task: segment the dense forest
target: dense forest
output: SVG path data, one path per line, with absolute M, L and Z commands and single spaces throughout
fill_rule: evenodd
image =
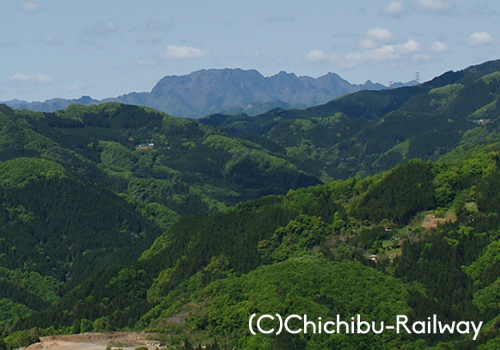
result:
M 255 117 L 215 115 L 196 121 L 172 117 L 151 109 L 114 103 L 95 106 L 74 105 L 54 113 L 18 111 L 0 105 L 0 197 L 0 340 L 0 348 L 15 348 L 36 341 L 41 335 L 124 330 L 144 330 L 161 334 L 162 341 L 176 349 L 202 345 L 232 349 L 357 349 L 361 347 L 373 349 L 497 349 L 500 342 L 500 191 L 500 124 L 497 102 L 500 97 L 500 62 L 493 61 L 458 72 L 451 72 L 415 87 L 355 93 L 307 110 L 273 110 Z M 462 334 L 314 334 L 250 335 L 247 322 L 252 313 L 307 314 L 310 318 L 360 315 L 365 319 L 392 322 L 399 313 L 418 321 L 436 314 L 444 321 L 472 320 L 485 323 L 477 339 Z

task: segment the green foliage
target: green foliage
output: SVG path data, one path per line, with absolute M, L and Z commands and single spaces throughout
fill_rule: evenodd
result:
M 101 159 L 101 164 L 107 168 L 111 170 L 118 171 L 129 171 L 133 170 L 133 166 L 136 160 L 133 156 L 132 152 L 127 148 L 116 142 L 100 141 L 99 146 L 101 149 L 100 155 Z
M 23 304 L 17 303 L 12 302 L 11 300 L 3 297 L 0 301 L 0 320 L 8 321 L 13 319 L 27 315 L 33 311 Z
M 34 328 L 29 330 L 23 331 L 15 332 L 6 337 L 4 340 L 8 347 L 8 348 L 12 348 L 16 349 L 22 347 L 26 347 L 34 343 L 39 342 L 39 337 L 41 336 L 39 328 Z
M 358 202 L 357 206 L 353 210 L 353 214 L 360 219 L 368 219 L 372 221 L 379 222 L 386 219 L 399 223 L 407 223 L 411 217 L 420 211 L 435 206 L 434 195 L 434 189 L 432 183 L 433 177 L 430 164 L 419 161 L 412 161 L 406 165 L 400 166 L 388 172 L 365 193 Z
M 270 239 L 259 242 L 259 248 L 264 256 L 276 262 L 286 260 L 292 257 L 303 256 L 315 247 L 318 247 L 329 233 L 325 223 L 322 219 L 315 216 L 311 217 L 306 215 L 302 215 L 291 221 L 287 225 L 276 230 Z
M 25 187 L 29 182 L 37 180 L 44 180 L 68 178 L 69 176 L 63 167 L 55 163 L 43 159 L 29 158 L 18 158 L 0 164 L 0 184 L 5 187 Z
M 22 271 L 21 269 L 11 270 L 4 268 L 0 268 L 0 280 L 7 281 L 28 292 L 41 298 L 46 302 L 53 303 L 59 299 L 59 293 L 63 283 L 53 277 L 48 275 L 44 276 L 34 271 Z
M 477 282 L 475 284 L 484 285 L 481 281 L 481 277 L 485 275 L 487 271 L 493 269 L 496 265 L 500 265 L 500 241 L 494 241 L 487 246 L 485 251 L 474 263 L 469 266 L 465 267 L 464 270 L 470 278 Z
M 309 342 L 307 348 L 316 349 L 328 348 L 332 341 L 338 342 L 346 349 L 357 349 L 362 337 L 357 335 L 346 337 L 339 335 L 324 336 L 319 334 L 311 335 L 301 338 L 294 336 L 289 339 L 267 337 L 261 334 L 254 336 L 248 334 L 247 323 L 251 314 L 278 313 L 282 315 L 297 314 L 307 314 L 309 319 L 316 320 L 320 315 L 323 319 L 334 318 L 338 314 L 347 319 L 361 311 L 363 318 L 369 320 L 384 320 L 391 321 L 395 313 L 410 313 L 410 308 L 407 303 L 409 294 L 402 282 L 355 262 L 338 263 L 319 258 L 304 257 L 262 267 L 240 277 L 231 277 L 212 283 L 198 294 L 194 294 L 189 302 L 194 303 L 206 304 L 207 320 L 206 333 L 228 339 L 226 346 L 232 347 L 236 346 L 240 349 L 273 349 L 280 341 L 290 345 L 300 340 Z M 401 340 L 385 336 L 371 338 L 366 344 L 368 346 L 387 341 L 386 346 L 397 346 Z M 184 311 L 182 305 L 177 312 Z

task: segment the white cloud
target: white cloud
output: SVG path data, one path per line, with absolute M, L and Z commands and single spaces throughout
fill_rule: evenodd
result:
M 392 1 L 384 10 L 384 12 L 387 14 L 395 16 L 400 15 L 404 10 L 404 6 L 403 1 Z
M 83 89 L 85 86 L 82 84 L 73 84 L 66 87 L 67 92 L 68 91 L 75 91 Z
M 211 53 L 207 51 L 202 50 L 191 47 L 182 46 L 168 45 L 166 51 L 161 55 L 164 59 L 173 61 L 174 60 L 179 60 L 199 58 L 205 57 L 210 55 Z
M 327 60 L 328 60 L 328 58 L 326 54 L 322 51 L 318 50 L 312 50 L 312 51 L 308 53 L 305 57 L 308 62 L 321 62 Z
M 453 4 L 447 1 L 439 0 L 419 0 L 415 1 L 415 6 L 418 11 L 425 12 L 441 12 L 445 11 L 450 10 L 454 7 Z
M 367 50 L 376 48 L 378 46 L 373 40 L 369 39 L 364 39 L 359 42 L 359 47 L 364 50 Z
M 494 40 L 491 35 L 487 32 L 475 32 L 466 39 L 466 41 L 467 45 L 472 46 L 483 46 L 492 43 Z
M 359 43 L 359 47 L 364 50 L 371 50 L 381 46 L 388 43 L 392 42 L 396 39 L 394 35 L 387 29 L 379 27 L 369 29 L 366 33 L 366 38 L 361 40 Z
M 445 53 L 449 51 L 448 46 L 444 43 L 440 41 L 437 41 L 431 44 L 431 51 L 432 51 L 436 53 Z
M 398 45 L 395 46 L 397 51 L 401 54 L 405 55 L 410 54 L 416 53 L 416 52 L 420 51 L 420 44 L 414 40 L 410 39 L 406 43 Z
M 44 7 L 33 2 L 26 2 L 21 7 L 23 11 L 32 13 L 36 12 L 40 12 L 44 10 Z
M 374 27 L 376 28 L 372 28 L 367 31 L 366 36 L 372 39 L 384 42 L 388 42 L 394 40 L 395 38 L 393 34 L 387 29 L 379 27 Z
M 310 52 L 305 56 L 306 60 L 312 63 L 323 63 L 332 64 L 341 68 L 354 68 L 367 63 L 376 62 L 388 62 L 411 61 L 428 59 L 428 56 L 421 54 L 421 45 L 413 39 L 411 39 L 406 42 L 398 44 L 386 45 L 368 50 L 360 51 L 340 57 L 334 54 L 329 55 L 319 50 L 314 50 Z
M 55 80 L 53 78 L 45 74 L 29 75 L 31 74 L 14 74 L 9 80 L 13 82 L 35 83 L 46 84 L 51 83 Z

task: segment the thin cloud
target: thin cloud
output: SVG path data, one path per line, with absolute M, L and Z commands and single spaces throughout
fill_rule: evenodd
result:
M 202 58 L 210 55 L 210 52 L 191 47 L 182 46 L 168 45 L 166 50 L 161 56 L 162 58 L 170 61 L 179 60 Z
M 469 14 L 470 16 L 479 17 L 487 17 L 498 16 L 498 11 L 486 5 L 482 5 L 475 3 L 471 2 L 471 4 L 469 4 L 473 7 L 470 9 Z
M 106 38 L 107 38 L 118 32 L 118 28 L 117 24 L 113 21 L 103 21 L 88 27 L 82 31 L 82 35 L 78 42 L 83 46 L 92 48 L 96 48 L 100 50 L 104 50 L 108 47 L 106 44 Z
M 467 46 L 468 45 L 474 47 L 483 46 L 487 45 L 493 42 L 494 40 L 492 36 L 487 32 L 475 32 L 466 39 Z
M 151 46 L 156 45 L 164 41 L 163 37 L 154 35 L 155 36 L 142 36 L 141 38 L 137 39 L 137 43 L 142 46 Z
M 258 59 L 262 58 L 262 53 L 258 50 L 252 53 L 244 54 L 236 56 L 236 59 L 239 60 L 249 60 Z
M 86 87 L 85 86 L 84 84 L 73 84 L 71 85 L 70 85 L 66 87 L 66 91 L 75 91 L 80 90 Z
M 41 39 L 39 41 L 48 46 L 56 46 L 64 44 L 64 42 L 62 39 L 53 37 L 51 36 L 49 36 Z
M 295 22 L 295 17 L 292 15 L 281 16 L 276 14 L 273 14 L 265 18 L 265 21 L 269 23 L 290 22 Z
M 44 11 L 45 9 L 44 7 L 34 2 L 25 2 L 21 7 L 21 9 L 25 12 L 32 13 Z
M 439 0 L 417 0 L 414 4 L 416 9 L 421 12 L 428 12 L 439 13 L 448 11 L 454 8 L 454 6 L 451 2 L 447 1 Z
M 85 37 L 78 40 L 79 44 L 83 46 L 84 47 L 94 48 L 96 49 L 103 50 L 107 49 L 107 45 L 101 40 L 99 38 L 88 36 L 90 37 Z
M 54 82 L 53 78 L 45 74 L 38 74 L 34 75 L 26 74 L 14 74 L 9 80 L 12 82 L 33 83 L 48 84 Z
M 18 45 L 17 42 L 13 41 L 0 41 L 0 47 L 14 47 Z
M 107 36 L 116 32 L 117 32 L 118 28 L 116 23 L 112 21 L 107 21 L 105 22 L 101 22 L 94 25 L 85 29 L 83 32 L 84 34 L 92 36 Z
M 153 61 L 139 60 L 137 63 L 137 65 L 141 66 L 150 67 L 157 66 L 158 64 L 158 63 Z
M 165 32 L 170 30 L 171 26 L 171 25 L 168 24 L 163 22 L 157 21 L 148 21 L 148 22 L 141 26 L 140 29 L 141 31 L 156 32 Z

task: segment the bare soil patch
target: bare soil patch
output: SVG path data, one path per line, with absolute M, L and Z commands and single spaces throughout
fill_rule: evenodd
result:
M 454 212 L 450 210 L 446 214 L 445 218 L 437 218 L 433 215 L 431 214 L 427 214 L 421 226 L 427 229 L 432 229 L 445 222 L 453 222 L 457 220 L 457 218 Z
M 109 345 L 114 349 L 133 350 L 138 347 L 145 346 L 150 350 L 154 349 L 161 348 L 159 342 L 151 339 L 155 335 L 141 332 L 115 332 L 111 333 L 90 333 L 41 337 L 39 343 L 33 344 L 26 348 L 22 348 L 19 350 L 40 350 L 44 349 L 59 350 L 105 350 Z

